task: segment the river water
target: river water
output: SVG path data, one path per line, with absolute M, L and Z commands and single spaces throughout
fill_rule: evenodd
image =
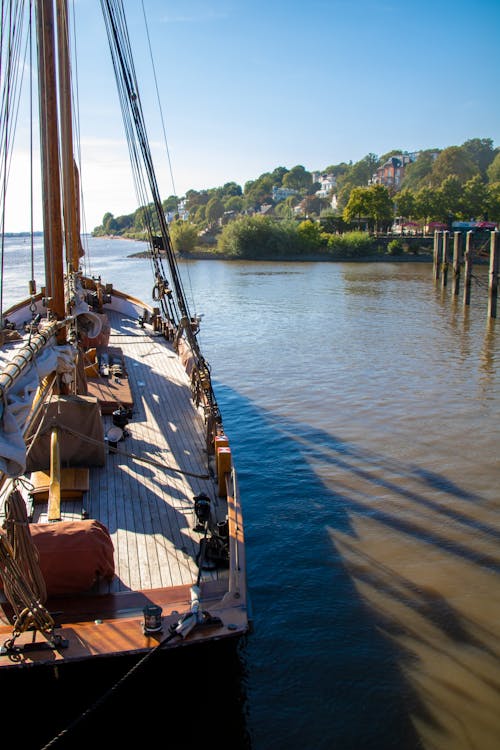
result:
M 203 314 L 200 344 L 211 367 L 215 391 L 238 470 L 244 512 L 248 574 L 255 628 L 240 648 L 237 687 L 230 685 L 237 721 L 225 725 L 225 708 L 220 706 L 221 727 L 209 727 L 223 747 L 259 750 L 414 750 L 497 750 L 500 745 L 500 518 L 499 511 L 500 337 L 497 321 L 487 321 L 487 267 L 475 268 L 470 307 L 433 282 L 431 263 L 299 263 L 199 261 L 179 263 L 191 312 Z M 144 245 L 124 241 L 88 240 L 91 273 L 114 279 L 115 286 L 150 300 L 149 260 L 126 257 Z M 9 240 L 4 265 L 4 308 L 18 296 L 19 266 L 29 266 L 29 250 L 17 240 Z M 223 688 L 199 666 L 191 713 L 195 724 L 199 705 Z M 194 743 L 206 736 L 205 726 Z

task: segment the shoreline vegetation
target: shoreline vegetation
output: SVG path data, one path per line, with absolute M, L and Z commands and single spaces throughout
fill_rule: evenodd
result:
M 355 231 L 338 234 L 318 233 L 317 226 L 310 222 L 304 222 L 297 227 L 292 227 L 292 242 L 288 232 L 281 227 L 276 235 L 277 224 L 257 227 L 262 230 L 257 237 L 254 232 L 247 233 L 236 220 L 230 226 L 230 240 L 209 243 L 180 251 L 174 247 L 174 252 L 179 259 L 187 260 L 261 261 L 280 262 L 326 263 L 343 262 L 370 263 L 434 263 L 434 235 L 395 237 L 391 235 L 372 235 L 368 232 Z M 471 239 L 471 248 L 475 263 L 483 265 L 490 243 L 490 232 L 475 232 Z M 121 239 L 147 243 L 145 236 L 132 236 L 100 235 L 108 240 Z M 129 254 L 128 258 L 148 258 L 150 251 L 146 250 Z M 249 225 L 262 224 L 261 217 L 246 221 L 246 229 Z
M 281 261 L 286 262 L 360 262 L 364 263 L 369 262 L 433 262 L 432 252 L 424 252 L 417 254 L 406 253 L 399 255 L 382 252 L 365 255 L 345 257 L 339 256 L 334 257 L 319 253 L 284 256 L 264 256 L 239 258 L 229 255 L 208 250 L 199 249 L 194 251 L 180 253 L 177 257 L 182 260 L 206 260 L 241 261 L 252 262 L 256 261 L 271 262 Z M 129 258 L 147 258 L 150 254 L 149 250 L 129 254 Z
M 373 234 L 366 231 L 355 230 L 342 233 L 328 231 L 318 222 L 307 220 L 301 222 L 291 221 L 279 221 L 264 217 L 246 217 L 234 220 L 216 231 L 205 233 L 200 237 L 188 222 L 184 222 L 182 241 L 179 241 L 179 222 L 175 222 L 171 235 L 173 250 L 178 258 L 186 259 L 225 260 L 248 260 L 324 262 L 341 261 L 432 261 L 433 236 L 412 236 L 396 237 L 391 235 Z M 141 241 L 147 241 L 143 233 L 126 233 L 120 237 Z M 148 257 L 148 249 L 132 255 Z M 161 237 L 153 237 L 153 241 L 157 242 L 161 252 Z M 186 241 L 185 233 L 189 233 L 190 241 Z M 98 236 L 114 237 L 103 233 Z

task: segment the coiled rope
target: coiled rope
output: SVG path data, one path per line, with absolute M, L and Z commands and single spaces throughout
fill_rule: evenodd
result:
M 45 581 L 40 568 L 39 554 L 31 536 L 25 501 L 19 489 L 14 488 L 9 495 L 5 503 L 6 514 L 5 525 L 7 537 L 12 548 L 14 557 L 24 571 L 26 580 L 35 596 L 41 603 L 45 603 L 47 599 L 47 591 Z

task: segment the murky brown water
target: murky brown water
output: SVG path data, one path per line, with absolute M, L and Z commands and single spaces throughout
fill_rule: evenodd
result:
M 500 745 L 500 427 L 500 322 L 487 322 L 487 268 L 476 268 L 469 310 L 433 282 L 430 264 L 325 264 L 231 263 L 198 261 L 182 265 L 187 293 L 199 301 L 196 311 L 204 314 L 201 343 L 212 369 L 216 392 L 239 469 L 246 528 L 249 582 L 252 593 L 255 629 L 241 653 L 245 674 L 242 690 L 242 715 L 254 749 L 403 750 L 496 750 Z M 95 244 L 99 264 L 119 267 L 126 290 L 137 276 L 138 261 L 122 262 L 128 248 Z M 243 747 L 241 725 L 225 747 Z
M 347 265 L 333 266 L 261 266 L 230 271 L 233 297 L 245 289 L 244 318 L 249 327 L 238 336 L 255 341 L 254 358 L 243 354 L 235 336 L 219 356 L 234 353 L 234 366 L 219 377 L 272 415 L 274 429 L 285 431 L 294 456 L 292 473 L 282 477 L 277 463 L 267 468 L 267 503 L 282 493 L 293 493 L 304 512 L 299 525 L 288 527 L 286 511 L 274 541 L 295 559 L 292 575 L 295 586 L 309 588 L 312 581 L 325 606 L 350 611 L 353 595 L 339 585 L 343 573 L 350 577 L 368 624 L 362 636 L 353 634 L 354 618 L 361 617 L 356 606 L 341 625 L 328 618 L 329 627 L 319 628 L 321 616 L 307 599 L 304 604 L 303 639 L 318 638 L 320 655 L 308 665 L 341 688 L 350 669 L 348 658 L 338 673 L 332 649 L 363 655 L 370 679 L 360 665 L 354 667 L 357 682 L 344 702 L 331 684 L 317 689 L 326 706 L 309 707 L 312 727 L 292 728 L 298 720 L 287 715 L 286 732 L 271 740 L 278 711 L 270 712 L 253 696 L 267 718 L 262 731 L 256 730 L 256 747 L 367 748 L 406 747 L 494 750 L 500 746 L 500 494 L 500 358 L 498 322 L 487 323 L 486 268 L 476 269 L 470 309 L 464 311 L 461 295 L 453 301 L 450 288 L 434 287 L 430 265 Z M 265 591 L 260 591 L 259 572 L 276 564 L 276 553 L 259 548 L 259 556 L 252 572 L 263 611 L 255 610 L 266 635 L 269 618 Z M 301 535 L 308 524 L 317 525 L 306 560 L 295 550 Z M 300 648 L 309 649 L 303 642 L 286 652 L 290 676 Z M 287 676 L 272 668 L 265 694 L 268 699 L 271 681 Z M 329 536 L 330 555 L 319 546 L 323 530 Z M 326 677 L 320 664 L 332 662 L 332 672 Z M 293 608 L 302 599 L 298 595 L 287 602 Z M 311 691 L 315 682 L 306 682 L 305 691 Z M 259 713 L 250 713 L 259 728 Z M 298 696 L 287 692 L 287 704 Z M 216 357 L 223 344 L 214 345 Z

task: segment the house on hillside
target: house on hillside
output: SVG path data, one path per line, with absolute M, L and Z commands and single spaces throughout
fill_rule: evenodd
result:
M 280 186 L 272 186 L 272 198 L 275 204 L 285 200 L 289 197 L 297 194 L 297 190 L 290 189 Z
M 381 184 L 389 188 L 399 189 L 404 177 L 405 168 L 411 163 L 415 161 L 417 157 L 417 153 L 405 153 L 392 156 L 383 164 L 378 168 L 372 177 L 371 184 Z
M 327 198 L 331 191 L 335 188 L 336 184 L 336 180 L 333 174 L 323 174 L 313 173 L 313 181 L 320 184 L 320 188 L 315 194 L 319 197 L 323 198 Z

